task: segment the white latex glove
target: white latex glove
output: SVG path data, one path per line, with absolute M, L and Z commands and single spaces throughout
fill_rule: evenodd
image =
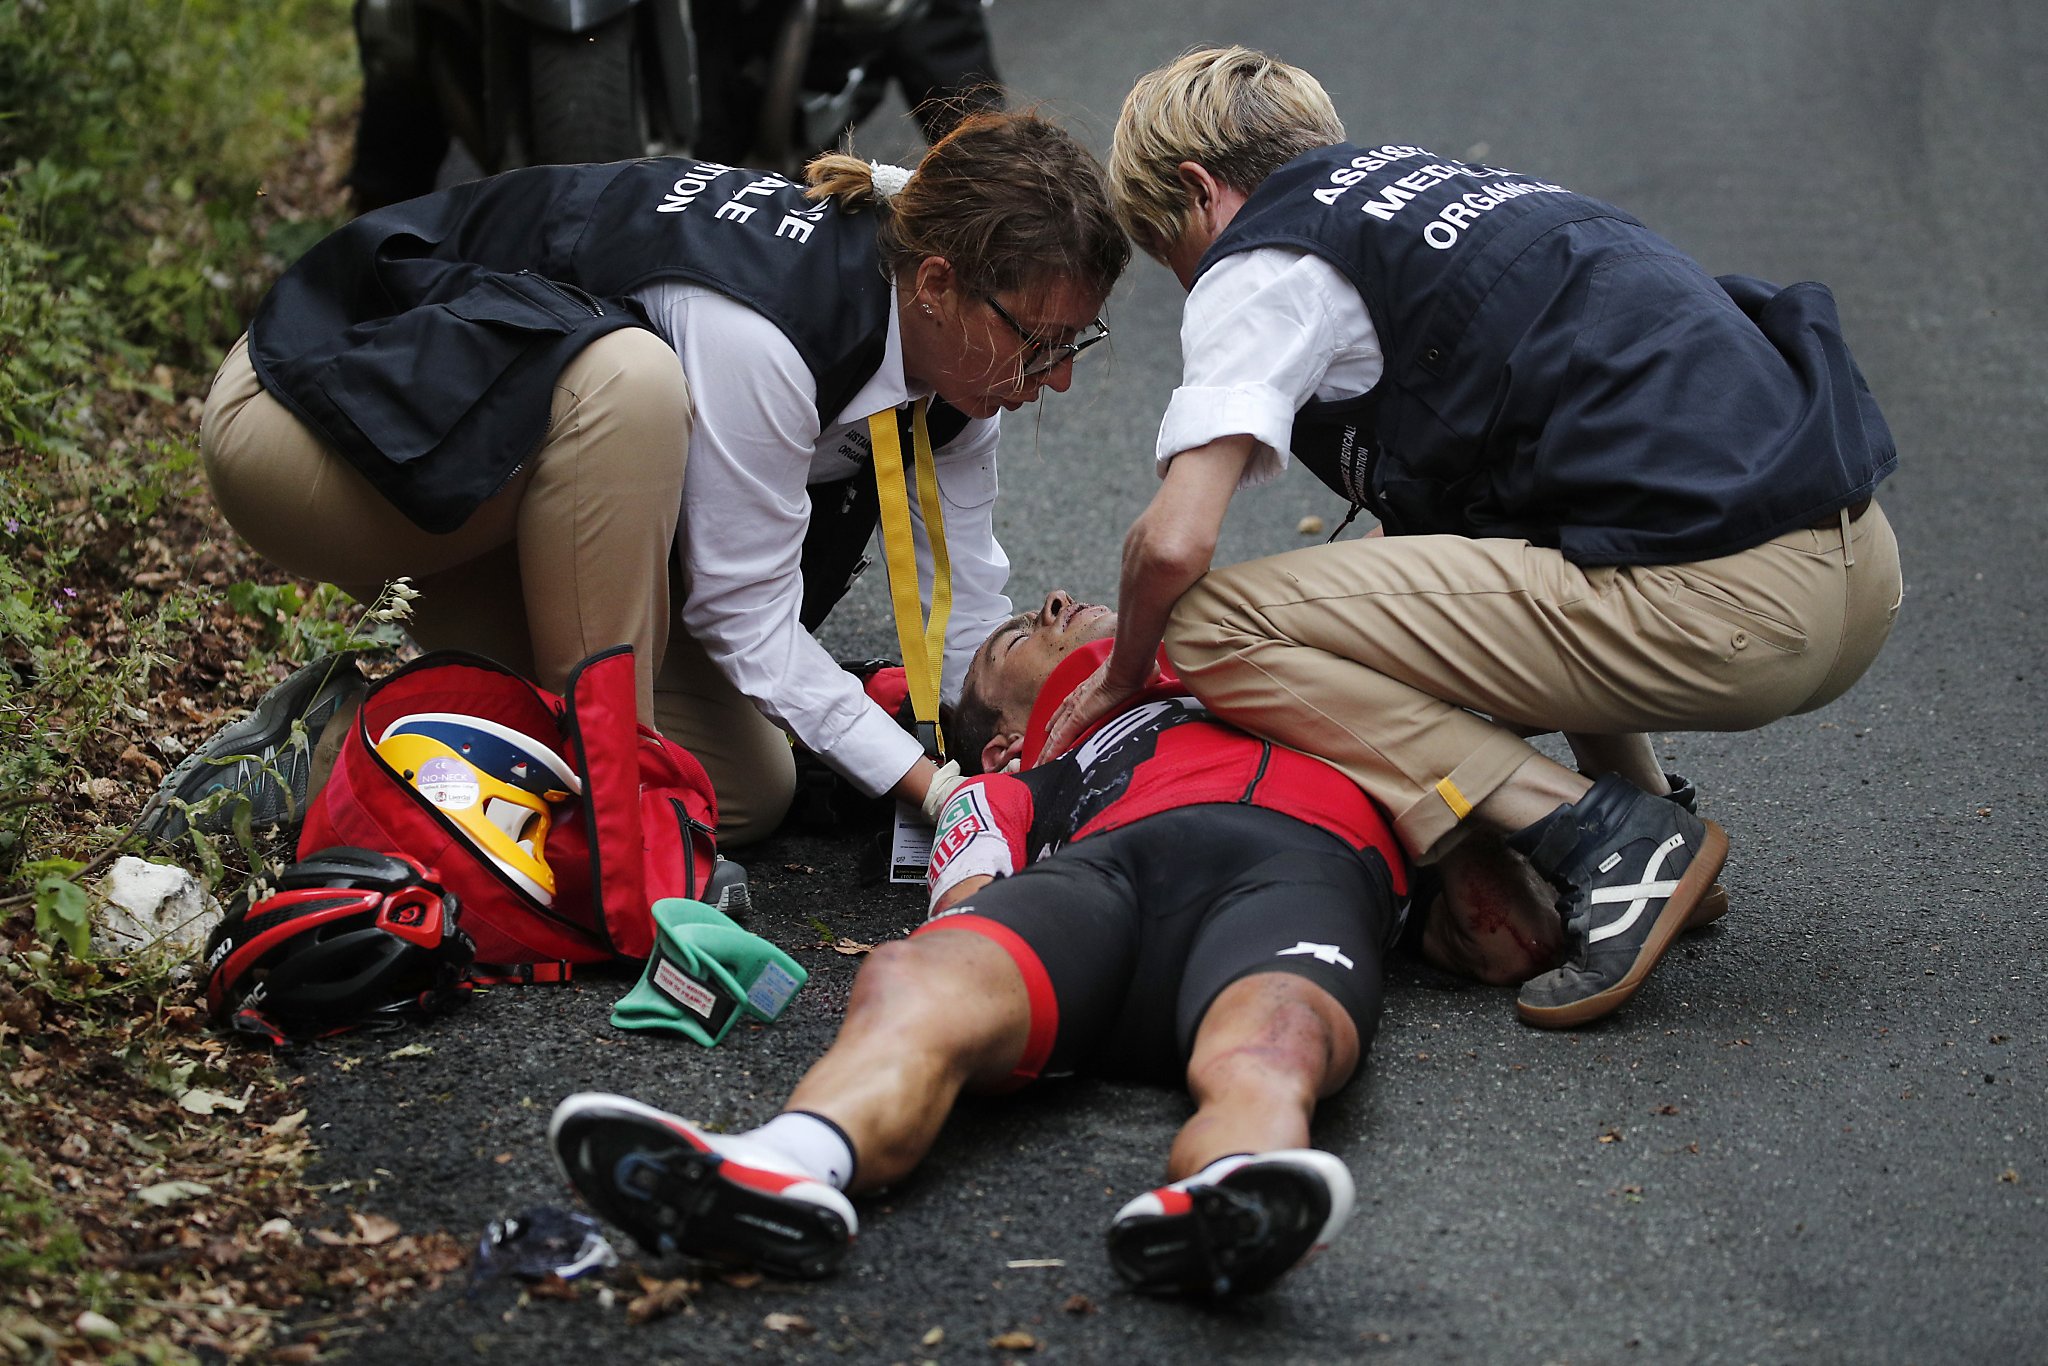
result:
M 936 770 L 922 802 L 922 809 L 926 822 L 936 826 L 941 811 L 953 793 L 964 780 L 958 761 L 949 761 Z

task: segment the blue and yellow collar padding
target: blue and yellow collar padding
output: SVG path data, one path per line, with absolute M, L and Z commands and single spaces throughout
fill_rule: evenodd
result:
M 709 904 L 680 898 L 655 901 L 652 910 L 657 929 L 654 946 L 641 980 L 616 1006 L 610 1020 L 614 1027 L 631 1030 L 658 1029 L 680 1033 L 706 1047 L 716 1046 L 742 1014 L 772 1023 L 807 980 L 807 970 L 770 942 L 747 931 Z

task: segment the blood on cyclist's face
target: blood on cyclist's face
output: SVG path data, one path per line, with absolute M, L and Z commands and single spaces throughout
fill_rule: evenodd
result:
M 1019 720 L 1027 715 L 1040 689 L 1056 667 L 1078 646 L 1114 635 L 1117 613 L 1107 606 L 1080 603 L 1062 589 L 1049 592 L 1038 608 L 1021 614 L 995 631 L 977 652 L 969 667 L 969 685 L 989 702 Z

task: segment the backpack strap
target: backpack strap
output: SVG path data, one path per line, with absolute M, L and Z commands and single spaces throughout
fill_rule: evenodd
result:
M 573 741 L 584 782 L 583 805 L 589 833 L 594 928 L 613 952 L 623 957 L 643 958 L 652 945 L 653 925 L 645 887 L 638 728 L 632 647 L 623 645 L 583 660 L 570 675 L 564 724 Z
M 565 959 L 531 963 L 499 964 L 474 963 L 463 977 L 461 985 L 466 989 L 491 986 L 547 984 L 567 982 L 572 978 L 574 965 Z

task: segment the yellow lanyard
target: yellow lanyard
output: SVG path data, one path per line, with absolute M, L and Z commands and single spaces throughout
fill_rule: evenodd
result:
M 950 568 L 934 461 L 926 421 L 927 400 L 920 399 L 907 406 L 876 413 L 868 418 L 886 564 L 898 638 L 919 738 L 932 757 L 943 757 L 944 745 L 938 724 L 940 684 L 951 599 Z M 904 443 L 907 431 L 914 461 L 919 505 L 932 554 L 934 573 L 929 619 L 923 617 L 905 471 Z

